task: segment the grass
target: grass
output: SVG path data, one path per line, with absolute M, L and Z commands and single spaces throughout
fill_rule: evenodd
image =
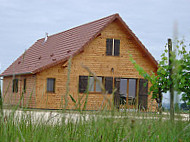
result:
M 171 141 L 177 142 L 179 141 L 188 142 L 190 137 L 190 123 L 187 121 L 182 121 L 182 117 L 178 116 L 176 121 L 172 122 L 168 119 L 170 117 L 167 115 L 159 115 L 155 113 L 131 112 L 118 112 L 118 110 L 114 109 L 111 111 L 81 111 L 80 108 L 79 111 L 65 111 L 65 109 L 62 111 L 52 111 L 59 114 L 59 120 L 56 124 L 56 117 L 49 115 L 46 120 L 42 115 L 35 119 L 34 120 L 34 116 L 39 110 L 31 110 L 22 108 L 22 111 L 19 116 L 18 114 L 19 107 L 15 106 L 11 108 L 7 109 L 3 109 L 2 99 L 0 99 L 0 142 L 16 142 L 20 141 L 29 142 L 65 142 L 76 141 L 87 142 L 85 141 L 94 142 L 109 142 L 116 141 L 120 142 L 124 141 L 145 142 L 156 142 Z M 65 98 L 64 97 L 66 103 L 69 95 L 69 90 L 68 86 L 69 82 L 69 68 L 68 73 L 67 90 Z M 76 110 L 80 105 L 80 101 L 73 100 L 76 104 Z M 73 116 L 70 114 L 78 114 L 76 119 L 73 122 Z M 51 110 L 41 110 L 40 112 L 47 113 Z M 85 103 L 87 102 L 88 98 L 85 98 Z M 7 113 L 8 110 L 11 110 L 11 113 Z M 65 117 L 69 115 L 71 117 Z M 0 94 L 1 96 L 1 89 Z
M 46 142 L 48 141 L 52 142 L 61 141 L 83 141 L 81 142 L 90 141 L 94 142 L 101 141 L 105 142 L 112 141 L 150 141 L 154 142 L 156 141 L 160 142 L 165 141 L 189 141 L 190 133 L 190 129 L 189 122 L 180 120 L 172 122 L 168 120 L 158 119 L 146 119 L 149 114 L 148 114 L 140 119 L 135 119 L 132 117 L 128 117 L 129 115 L 132 116 L 144 115 L 144 113 L 120 113 L 116 112 L 114 115 L 110 112 L 91 112 L 91 117 L 87 120 L 85 120 L 85 116 L 89 114 L 84 112 L 80 116 L 75 122 L 70 118 L 66 124 L 65 121 L 66 118 L 64 114 L 62 115 L 60 123 L 54 123 L 52 122 L 48 123 L 51 117 L 44 121 L 42 117 L 39 117 L 35 122 L 33 119 L 33 115 L 29 113 L 26 114 L 24 110 L 23 113 L 19 116 L 13 113 L 8 114 L 4 113 L 4 117 L 1 121 L 0 134 L 0 141 L 6 142 L 23 141 L 42 141 Z

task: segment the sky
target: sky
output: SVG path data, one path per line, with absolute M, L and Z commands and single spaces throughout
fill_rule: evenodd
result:
M 190 44 L 190 0 L 79 0 L 15 0 L 0 0 L 0 72 L 2 72 L 27 49 L 39 39 L 45 37 L 46 32 L 50 35 L 67 30 L 68 29 L 108 16 L 115 13 L 119 13 L 119 14 L 129 27 L 136 35 L 149 51 L 154 56 L 156 60 L 160 60 L 160 56 L 163 50 L 168 38 L 173 38 L 175 32 L 179 39 L 184 38 Z

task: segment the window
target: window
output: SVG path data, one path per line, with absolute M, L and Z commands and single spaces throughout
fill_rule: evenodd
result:
M 55 90 L 55 78 L 48 78 L 47 81 L 47 92 L 53 92 L 54 94 Z
M 88 91 L 91 92 L 100 92 L 102 91 L 99 81 L 102 82 L 103 82 L 103 77 L 98 77 L 96 78 L 100 81 L 95 80 L 94 77 L 89 77 L 89 87 Z M 82 93 L 86 91 L 88 83 L 88 76 L 79 76 L 79 92 Z
M 26 79 L 25 77 L 23 84 L 23 90 L 25 94 L 26 92 Z
M 18 91 L 18 79 L 13 79 L 13 83 L 12 90 L 13 93 L 17 93 Z
M 118 101 L 114 103 L 117 104 L 119 104 L 119 100 L 121 105 L 122 103 L 123 105 L 127 103 L 127 101 L 129 105 L 133 105 L 135 104 L 136 90 L 136 86 L 137 80 L 135 79 L 119 78 L 115 78 L 115 88 L 117 89 L 115 93 L 115 97 L 116 96 L 114 101 Z M 116 98 L 117 97 L 119 98 Z
M 109 56 L 119 56 L 120 54 L 120 40 L 116 39 L 107 39 L 106 42 L 106 55 Z
M 87 89 L 88 81 L 89 79 L 89 87 L 88 91 L 91 92 L 100 93 L 102 91 L 101 86 L 99 82 L 99 81 L 102 82 L 103 85 L 105 81 L 105 86 L 106 92 L 107 90 L 109 94 L 111 94 L 113 89 L 113 78 L 111 77 L 97 77 L 98 80 L 95 80 L 94 77 L 89 77 L 88 79 L 88 76 L 79 76 L 79 91 L 80 93 L 84 93 Z

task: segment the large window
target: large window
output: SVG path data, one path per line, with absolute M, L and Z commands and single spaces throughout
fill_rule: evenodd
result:
M 120 54 L 120 40 L 116 39 L 107 39 L 106 42 L 106 55 L 109 56 L 119 56 Z
M 88 78 L 88 76 L 79 76 L 79 92 L 81 93 L 85 93 L 83 92 L 87 91 L 88 80 L 89 80 L 89 87 L 88 92 L 93 93 L 93 92 L 96 93 L 100 93 L 102 91 L 101 87 L 101 83 L 106 86 L 105 87 L 105 88 L 108 93 L 111 94 L 113 89 L 113 78 L 111 77 L 97 77 L 98 80 L 95 80 L 94 77 L 90 77 Z
M 119 94 L 119 98 L 121 98 L 116 100 L 119 101 L 120 99 L 120 104 L 126 104 L 126 102 L 129 102 L 127 103 L 131 105 L 135 104 L 136 90 L 136 79 L 132 79 L 120 78 L 116 78 L 118 79 L 114 81 L 116 81 L 116 83 L 114 83 L 119 85 L 115 85 L 115 88 L 119 90 L 115 92 L 117 93 L 115 94 Z
M 47 92 L 51 92 L 54 93 L 55 91 L 55 78 L 48 78 L 47 81 Z
M 13 79 L 12 91 L 13 93 L 17 93 L 18 91 L 18 79 Z

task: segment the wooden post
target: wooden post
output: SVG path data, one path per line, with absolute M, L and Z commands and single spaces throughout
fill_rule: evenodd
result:
M 168 39 L 168 47 L 169 61 L 169 79 L 171 82 L 171 83 L 169 87 L 170 97 L 170 120 L 173 121 L 174 119 L 174 94 L 173 81 L 172 77 L 173 71 L 173 66 L 172 59 L 173 61 L 172 57 L 173 59 L 172 54 L 172 40 L 170 39 Z

